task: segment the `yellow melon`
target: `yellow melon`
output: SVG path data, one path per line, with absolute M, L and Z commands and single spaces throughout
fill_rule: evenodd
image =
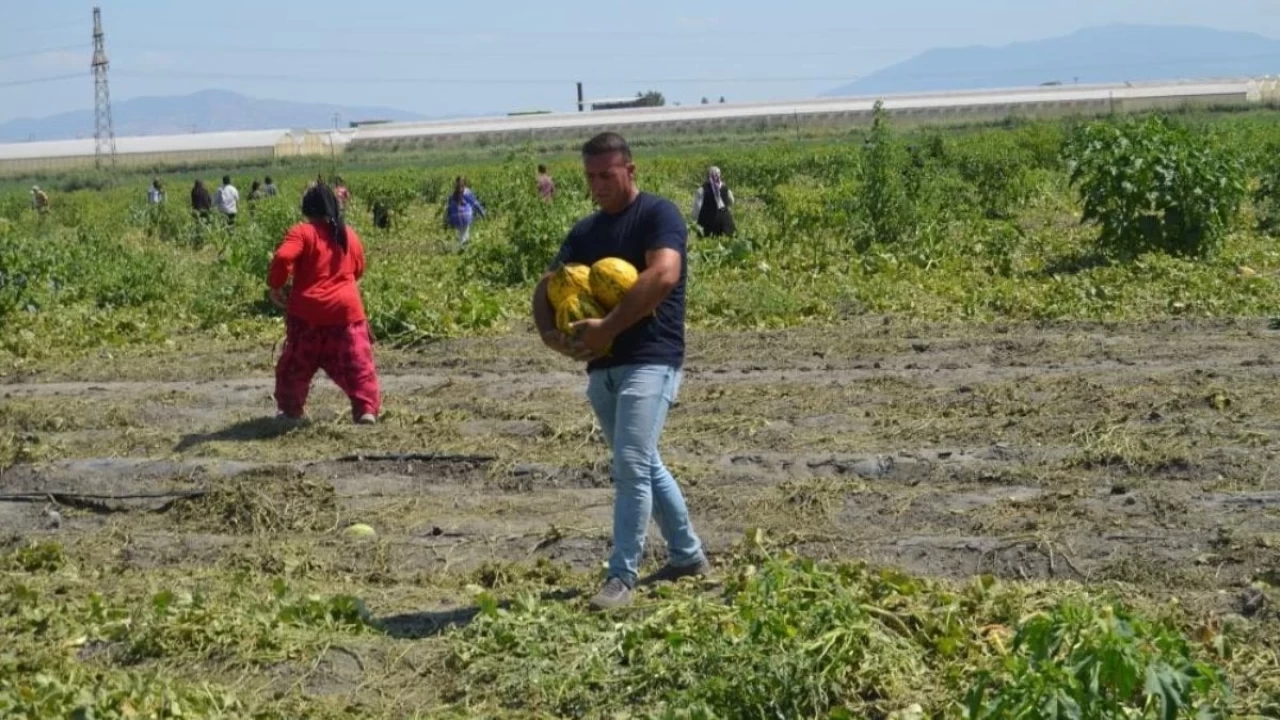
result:
M 638 278 L 638 271 L 632 264 L 620 258 L 607 257 L 597 261 L 590 267 L 589 282 L 591 294 L 604 310 L 610 311 L 619 304 L 624 296 L 635 284 Z
M 586 265 L 575 263 L 570 263 L 559 267 L 548 280 L 546 291 L 549 300 L 553 308 L 558 308 L 566 302 L 570 296 L 583 293 L 590 293 L 591 289 L 589 280 L 590 268 Z
M 572 334 L 572 324 L 579 321 L 590 318 L 603 318 L 605 314 L 604 310 L 591 297 L 583 292 L 572 295 L 556 308 L 556 324 L 561 331 L 567 334 Z

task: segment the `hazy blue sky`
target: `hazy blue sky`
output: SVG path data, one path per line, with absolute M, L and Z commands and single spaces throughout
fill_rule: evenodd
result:
M 703 96 L 736 100 L 809 97 L 933 47 L 1002 44 L 1064 34 L 1091 25 L 1126 23 L 1200 25 L 1280 37 L 1280 0 L 878 0 L 791 0 L 785 12 L 779 0 L 596 2 L 581 0 L 485 0 L 450 4 L 409 0 L 204 0 L 102 0 L 114 99 L 185 93 L 213 87 L 278 99 L 391 106 L 432 115 L 457 115 L 533 109 L 571 110 L 576 79 L 586 82 L 587 97 L 616 97 L 655 87 L 673 101 L 696 103 Z M 67 0 L 5 1 L 0 24 L 0 120 L 93 107 L 93 90 L 89 70 L 92 3 Z M 67 76 L 76 78 L 26 84 L 32 79 Z

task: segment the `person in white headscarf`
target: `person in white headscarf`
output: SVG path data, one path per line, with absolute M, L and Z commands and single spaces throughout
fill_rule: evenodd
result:
M 709 169 L 707 178 L 695 195 L 693 210 L 693 216 L 705 236 L 732 236 L 736 229 L 730 208 L 734 203 L 734 197 L 730 188 L 723 182 L 721 171 L 718 167 L 713 166 Z
M 42 217 L 48 213 L 50 202 L 48 194 L 37 185 L 34 185 L 31 191 L 31 200 L 32 208 Z

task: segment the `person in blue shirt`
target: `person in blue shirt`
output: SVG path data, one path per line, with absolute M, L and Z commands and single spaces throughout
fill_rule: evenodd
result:
M 678 208 L 667 199 L 638 190 L 630 148 L 617 133 L 601 133 L 583 145 L 582 158 L 590 192 L 600 209 L 575 224 L 533 296 L 533 319 L 545 345 L 566 356 L 587 363 L 587 396 L 612 453 L 611 473 L 614 484 L 613 549 L 604 586 L 591 601 L 592 608 L 604 610 L 625 606 L 632 601 L 650 517 L 655 517 L 670 551 L 668 563 L 643 583 L 706 575 L 711 569 L 693 525 L 680 487 L 660 457 L 658 443 L 667 414 L 678 393 L 685 356 L 685 311 L 687 226 Z M 572 337 L 558 330 L 545 290 L 551 271 L 565 263 L 591 264 L 605 256 L 625 259 L 640 271 L 635 285 L 606 317 L 574 323 Z
M 457 231 L 460 249 L 465 247 L 469 239 L 470 229 L 475 216 L 485 217 L 485 209 L 468 186 L 464 177 L 458 176 L 455 180 L 455 187 L 449 198 L 446 210 L 448 224 Z

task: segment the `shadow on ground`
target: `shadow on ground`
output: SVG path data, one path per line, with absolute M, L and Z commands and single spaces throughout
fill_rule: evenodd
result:
M 284 435 L 299 427 L 296 423 L 278 420 L 273 417 L 262 417 L 237 422 L 223 429 L 214 432 L 185 435 L 174 449 L 177 453 L 205 443 L 221 441 L 248 441 L 273 439 Z
M 418 640 L 436 637 L 452 629 L 466 627 L 482 612 L 478 606 L 470 606 L 451 610 L 431 611 L 400 614 L 376 620 L 375 624 L 389 636 L 397 639 Z M 542 601 L 553 601 L 566 602 L 582 596 L 581 590 L 557 590 L 540 595 Z M 513 603 L 509 600 L 499 603 L 499 608 L 508 609 Z
M 1111 261 L 1107 256 L 1095 251 L 1085 251 L 1055 258 L 1048 262 L 1042 273 L 1047 276 L 1064 275 L 1074 275 L 1110 265 Z

